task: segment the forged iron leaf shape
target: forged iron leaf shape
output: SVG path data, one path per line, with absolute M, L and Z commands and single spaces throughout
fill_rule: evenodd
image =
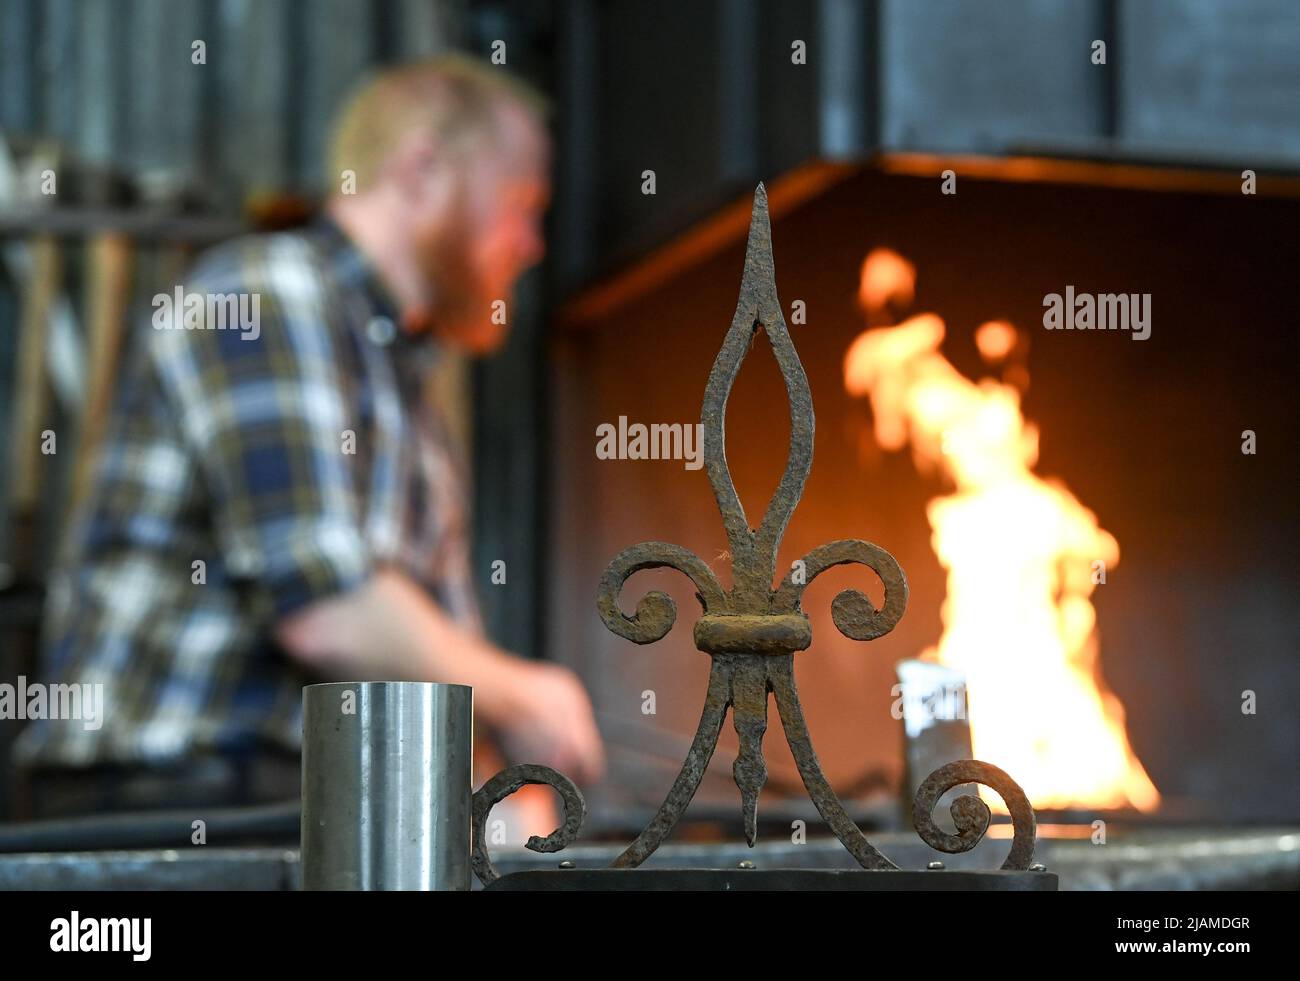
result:
M 637 645 L 653 643 L 665 637 L 676 620 L 676 605 L 667 594 L 655 590 L 642 597 L 629 617 L 617 603 L 625 580 L 641 570 L 669 567 L 684 573 L 694 584 L 703 614 L 693 627 L 696 646 L 712 658 L 703 712 L 689 752 L 661 807 L 643 831 L 612 864 L 616 868 L 635 868 L 660 846 L 697 792 L 730 708 L 740 745 L 732 771 L 740 792 L 746 841 L 752 846 L 756 841 L 758 796 L 768 776 L 762 750 L 770 694 L 809 797 L 829 827 L 864 869 L 898 868 L 870 844 L 827 782 L 811 741 L 794 680 L 793 655 L 811 646 L 811 626 L 799 603 L 806 586 L 831 566 L 853 563 L 869 567 L 884 584 L 884 604 L 878 610 L 859 589 L 843 589 L 832 602 L 832 621 L 844 636 L 864 642 L 887 634 L 903 616 L 907 597 L 906 578 L 894 557 L 875 544 L 846 538 L 813 549 L 773 588 L 778 548 L 811 468 L 815 419 L 809 386 L 786 326 L 776 289 L 766 191 L 761 183 L 756 190 L 737 310 L 709 376 L 702 409 L 705 465 L 728 539 L 734 586 L 725 591 L 708 565 L 690 550 L 670 543 L 646 542 L 629 547 L 611 561 L 598 586 L 597 605 L 606 628 Z M 782 374 L 790 407 L 791 440 L 785 470 L 757 530 L 751 528 L 733 483 L 725 457 L 725 409 L 735 379 L 760 327 L 766 332 Z M 1014 844 L 1002 869 L 1027 869 L 1033 854 L 1036 821 L 1025 794 L 1006 773 L 989 764 L 967 759 L 941 768 L 923 782 L 913 804 L 918 834 L 935 849 L 950 853 L 968 851 L 983 838 L 989 823 L 989 810 L 977 796 L 960 796 L 950 808 L 958 833 L 949 836 L 935 826 L 930 815 L 943 792 L 967 782 L 985 783 L 1001 794 L 1013 818 Z M 581 796 L 569 780 L 550 768 L 532 766 L 507 769 L 474 795 L 476 872 L 485 883 L 497 875 L 479 842 L 488 809 L 525 782 L 548 783 L 560 792 L 565 805 L 565 825 L 546 839 L 531 839 L 527 848 L 554 852 L 575 837 L 584 811 Z

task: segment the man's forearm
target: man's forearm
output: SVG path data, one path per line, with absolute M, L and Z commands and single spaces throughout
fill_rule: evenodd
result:
M 416 680 L 470 685 L 475 688 L 476 713 L 490 725 L 508 716 L 517 672 L 513 658 L 474 632 L 464 629 L 444 613 L 413 580 L 398 571 L 382 570 L 363 587 L 345 595 L 324 600 L 295 613 L 276 626 L 276 638 L 291 655 L 325 675 L 348 680 Z

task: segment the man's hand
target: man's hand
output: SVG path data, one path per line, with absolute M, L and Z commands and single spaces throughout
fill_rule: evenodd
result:
M 538 763 L 552 767 L 580 784 L 597 782 L 603 776 L 605 763 L 602 742 L 594 720 L 592 707 L 584 687 L 570 669 L 554 664 L 519 660 L 511 680 L 512 707 L 498 723 L 502 747 L 512 762 Z
M 312 604 L 277 624 L 275 635 L 289 654 L 325 676 L 349 680 L 433 681 L 474 686 L 475 717 L 499 735 L 511 762 L 544 764 L 553 767 L 582 785 L 602 777 L 605 758 L 590 702 L 578 678 L 570 670 L 554 664 L 526 660 L 500 650 L 478 634 L 458 626 L 405 574 L 388 569 L 377 572 L 361 589 Z

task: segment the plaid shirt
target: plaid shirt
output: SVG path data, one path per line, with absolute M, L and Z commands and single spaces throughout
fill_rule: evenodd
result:
M 310 602 L 356 588 L 381 564 L 406 570 L 455 620 L 482 629 L 470 581 L 467 526 L 459 467 L 437 415 L 425 399 L 429 369 L 438 353 L 433 341 L 407 336 L 396 328 L 397 312 L 360 254 L 334 225 L 324 220 L 305 232 L 249 237 L 224 244 L 201 259 L 185 286 L 186 294 L 259 296 L 257 331 L 211 323 L 143 327 L 136 337 L 87 500 L 73 520 L 47 603 L 42 673 L 46 682 L 104 684 L 103 727 L 89 731 L 80 721 L 33 721 L 21 735 L 15 755 L 28 766 L 77 766 L 100 762 L 168 762 L 206 751 L 239 754 L 269 745 L 297 751 L 301 745 L 301 686 L 315 681 L 269 639 L 273 621 Z

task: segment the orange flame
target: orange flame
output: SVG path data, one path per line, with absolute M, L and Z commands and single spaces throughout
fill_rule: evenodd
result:
M 954 493 L 932 500 L 927 507 L 933 546 L 948 575 L 941 642 L 921 655 L 965 673 L 974 754 L 1014 775 L 1036 807 L 1156 808 L 1160 796 L 1127 742 L 1123 706 L 1098 678 L 1093 590 L 1119 559 L 1118 542 L 1062 484 L 1033 474 L 1038 454 L 1038 430 L 1023 418 L 1018 390 L 988 377 L 976 383 L 962 376 L 939 351 L 946 329 L 940 317 L 926 312 L 895 326 L 866 330 L 845 354 L 845 385 L 850 394 L 870 396 L 877 440 L 885 449 L 899 450 L 910 442 L 918 468 L 939 471 L 955 485 Z M 875 250 L 864 260 L 859 300 L 877 320 L 889 301 L 913 296 L 915 271 L 909 263 L 887 250 Z M 1014 327 L 999 320 L 981 327 L 979 345 L 988 362 L 1003 359 L 1017 346 Z

